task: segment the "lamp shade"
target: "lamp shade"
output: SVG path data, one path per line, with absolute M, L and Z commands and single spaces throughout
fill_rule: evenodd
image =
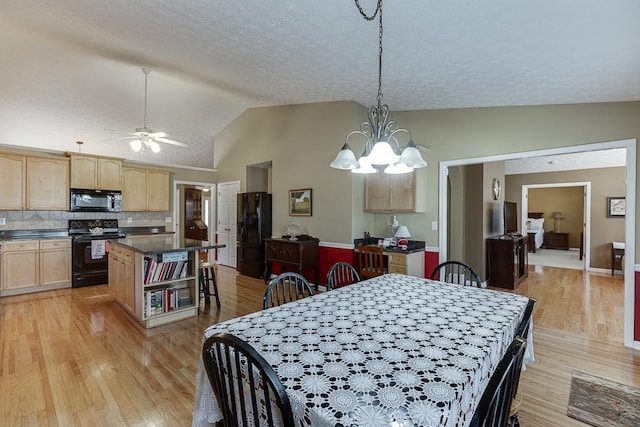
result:
M 562 213 L 561 212 L 557 212 L 554 214 L 554 218 L 557 219 L 564 219 L 564 217 Z
M 410 168 L 417 168 L 426 167 L 427 165 L 426 161 L 422 157 L 414 142 L 411 139 L 403 151 L 398 162 L 399 164 L 403 164 Z
M 411 237 L 410 233 L 407 227 L 407 226 L 402 225 L 400 226 L 399 226 L 395 234 L 395 237 L 402 238 L 407 238 Z
M 355 156 L 348 143 L 345 143 L 340 151 L 334 160 L 330 165 L 332 168 L 344 170 L 351 170 L 356 168 L 359 166 Z
M 142 147 L 142 141 L 136 139 L 131 141 L 130 140 L 129 146 L 130 144 L 131 149 L 136 152 L 140 152 Z
M 369 153 L 365 147 L 365 150 L 357 162 L 358 163 L 358 167 L 354 169 L 350 169 L 352 173 L 361 174 L 372 174 L 378 171 L 374 168 L 373 168 L 370 161 Z
M 388 142 L 384 141 L 378 141 L 373 147 L 369 156 L 371 160 L 371 164 L 375 166 L 376 165 L 382 166 L 383 165 L 393 164 L 398 161 L 399 157 L 393 150 L 391 146 Z
M 413 171 L 413 168 L 409 167 L 405 164 L 400 162 L 394 164 L 390 164 L 384 169 L 384 173 L 389 174 L 400 174 L 409 173 Z

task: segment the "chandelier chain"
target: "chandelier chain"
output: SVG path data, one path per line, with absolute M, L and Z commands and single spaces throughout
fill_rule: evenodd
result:
M 379 109 L 381 105 L 383 97 L 382 90 L 382 64 L 383 42 L 383 34 L 382 11 L 382 0 L 378 0 L 376 5 L 376 9 L 372 15 L 367 15 L 361 6 L 359 0 L 354 0 L 357 7 L 360 13 L 365 20 L 370 21 L 374 20 L 377 15 L 379 19 L 379 35 L 378 80 L 378 85 L 377 102 Z

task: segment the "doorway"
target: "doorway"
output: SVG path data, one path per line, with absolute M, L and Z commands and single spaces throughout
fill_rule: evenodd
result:
M 624 346 L 634 347 L 635 295 L 634 267 L 635 253 L 635 223 L 636 215 L 635 211 L 636 189 L 636 139 L 622 140 L 573 146 L 518 153 L 514 153 L 483 157 L 445 161 L 441 161 L 439 165 L 439 189 L 438 193 L 439 223 L 439 252 L 440 262 L 445 259 L 448 248 L 448 220 L 449 194 L 447 190 L 449 170 L 451 166 L 458 166 L 479 164 L 490 162 L 554 155 L 621 148 L 626 148 L 625 164 L 626 168 L 626 200 L 631 201 L 626 204 L 626 213 L 624 221 L 626 247 L 625 252 L 625 258 L 632 261 L 624 264 Z
M 232 182 L 226 182 L 218 184 L 217 204 L 218 210 L 216 230 L 218 244 L 224 244 L 226 247 L 218 250 L 218 263 L 224 265 L 235 268 L 237 267 L 236 252 L 237 226 L 236 222 L 237 218 L 237 195 L 240 190 L 240 181 L 234 181 Z
M 200 221 L 199 227 L 207 229 L 200 237 L 210 242 L 215 242 L 215 235 L 212 224 L 215 224 L 215 204 L 216 184 L 211 183 L 175 180 L 173 188 L 173 199 L 174 203 L 173 216 L 173 230 L 175 233 L 175 237 L 181 245 L 185 244 L 185 239 L 190 237 L 185 234 L 185 227 L 187 223 L 187 203 L 186 196 L 189 191 L 196 191 L 200 196 L 199 204 L 198 208 Z M 201 254 L 201 261 L 212 261 L 217 258 L 214 250 Z
M 557 248 L 543 249 L 538 238 L 535 252 L 530 247 L 529 264 L 536 265 L 570 268 L 589 269 L 590 264 L 591 196 L 591 182 L 558 182 L 558 183 L 522 185 L 522 203 L 521 218 L 522 230 L 528 230 L 527 224 L 529 217 L 528 212 L 547 212 L 548 223 L 543 227 L 544 233 L 553 233 L 553 237 L 566 237 L 567 243 L 567 252 Z M 563 222 L 569 223 L 570 225 L 563 228 Z M 579 199 L 581 207 L 577 207 Z M 529 196 L 536 196 L 532 200 Z

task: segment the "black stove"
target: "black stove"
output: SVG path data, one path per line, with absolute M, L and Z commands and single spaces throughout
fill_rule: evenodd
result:
M 119 230 L 118 219 L 95 219 L 93 220 L 69 220 L 68 227 L 68 235 L 72 237 L 72 287 L 78 287 L 103 284 L 108 283 L 108 256 L 106 248 L 106 240 L 126 237 Z

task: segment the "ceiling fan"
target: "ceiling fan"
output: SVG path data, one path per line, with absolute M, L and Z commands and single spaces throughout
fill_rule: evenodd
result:
M 143 67 L 142 70 L 145 76 L 144 105 L 144 123 L 142 128 L 136 128 L 134 132 L 127 132 L 128 136 L 119 139 L 130 139 L 129 145 L 134 152 L 143 152 L 147 149 L 151 149 L 152 152 L 157 153 L 160 151 L 160 147 L 159 142 L 187 148 L 187 144 L 167 138 L 168 135 L 164 132 L 160 132 L 147 128 L 147 80 L 150 69 Z

